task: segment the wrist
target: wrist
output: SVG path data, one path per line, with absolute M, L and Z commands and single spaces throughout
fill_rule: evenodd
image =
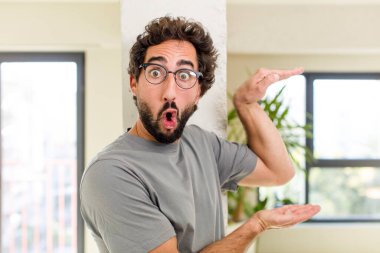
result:
M 241 106 L 245 106 L 243 105 L 246 104 L 242 98 L 242 97 L 239 92 L 236 92 L 233 97 L 232 101 L 235 108 L 237 109 Z
M 259 217 L 256 212 L 249 220 L 248 222 L 251 229 L 252 233 L 259 234 L 260 234 L 267 230 L 267 227 L 264 221 L 261 219 Z
M 249 106 L 258 104 L 259 100 L 260 102 L 261 96 L 256 95 L 256 92 L 252 92 L 246 85 L 244 85 L 238 89 L 235 93 L 233 97 L 233 103 L 235 107 L 235 108 Z
M 255 101 L 256 102 L 249 102 L 251 103 L 245 102 L 244 101 L 244 100 L 239 99 L 235 97 L 234 96 L 233 103 L 233 104 L 237 112 L 239 112 L 239 113 L 247 111 L 248 112 L 253 109 L 257 108 L 261 109 L 261 107 L 259 103 Z

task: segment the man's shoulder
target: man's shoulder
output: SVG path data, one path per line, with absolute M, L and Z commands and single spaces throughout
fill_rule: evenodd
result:
M 185 140 L 191 143 L 199 143 L 200 141 L 201 140 L 206 138 L 207 132 L 207 131 L 196 125 L 187 125 L 185 129 L 181 138 L 183 140 Z
M 204 129 L 199 126 L 195 125 L 188 125 L 185 129 L 184 133 L 185 137 L 197 140 L 198 143 L 200 141 L 198 140 L 203 140 L 207 142 L 212 142 L 217 138 L 219 138 L 217 134 L 211 131 Z
M 204 135 L 209 133 L 210 132 L 206 130 L 197 125 L 191 124 L 193 125 L 190 125 L 186 126 L 184 133 L 188 135 Z
M 200 127 L 196 125 L 191 125 L 187 126 L 183 136 L 183 142 L 191 146 L 195 146 L 200 150 L 208 149 L 216 145 L 218 137 L 215 133 L 211 132 Z
M 106 146 L 99 152 L 94 156 L 90 162 L 87 167 L 91 167 L 93 164 L 97 162 L 102 161 L 102 163 L 107 163 L 111 165 L 115 164 L 119 164 L 123 161 L 130 150 L 134 148 L 130 141 L 128 141 L 128 134 L 127 132 L 123 134 Z
M 187 125 L 185 128 L 184 134 L 185 133 L 200 132 L 205 131 L 200 127 L 196 125 L 192 124 L 191 125 Z

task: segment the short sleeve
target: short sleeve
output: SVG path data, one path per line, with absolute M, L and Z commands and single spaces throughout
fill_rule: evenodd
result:
M 167 218 L 151 200 L 149 194 L 140 178 L 132 172 L 124 168 L 121 162 L 110 160 L 102 160 L 94 163 L 87 169 L 82 179 L 81 186 L 81 213 L 88 227 L 97 237 L 102 239 L 109 252 L 115 253 L 136 252 L 147 252 L 157 247 L 175 235 L 174 229 L 170 222 Z
M 257 156 L 249 149 L 247 145 L 240 144 L 233 142 L 229 142 L 223 139 L 212 133 L 208 133 L 208 139 L 212 145 L 216 160 L 218 169 L 219 177 L 221 184 L 223 190 L 237 190 L 238 182 L 251 173 L 255 169 L 257 161 Z

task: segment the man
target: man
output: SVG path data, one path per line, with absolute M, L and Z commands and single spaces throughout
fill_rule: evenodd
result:
M 101 252 L 119 253 L 132 252 L 172 253 L 177 252 L 243 252 L 254 238 L 267 229 L 285 227 L 307 220 L 319 211 L 319 207 L 312 205 L 294 205 L 258 212 L 234 232 L 225 237 L 221 198 L 221 190 L 236 190 L 237 184 L 249 186 L 284 184 L 294 176 L 294 170 L 278 131 L 257 102 L 263 98 L 268 86 L 274 82 L 302 73 L 302 68 L 289 71 L 260 70 L 240 87 L 234 96 L 233 102 L 247 133 L 248 146 L 228 142 L 195 126 L 185 126 L 188 119 L 196 109 L 199 100 L 211 86 L 214 81 L 217 53 L 209 35 L 199 23 L 188 21 L 182 18 L 163 17 L 152 21 L 138 38 L 130 52 L 130 86 L 140 116 L 132 129 L 121 136 L 95 157 L 83 176 L 81 184 L 81 212 L 96 241 Z

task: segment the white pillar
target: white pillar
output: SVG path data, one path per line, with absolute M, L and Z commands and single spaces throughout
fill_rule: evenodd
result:
M 146 25 L 152 20 L 159 17 L 167 15 L 176 16 L 183 16 L 201 22 L 210 33 L 212 38 L 219 53 L 215 82 L 213 86 L 199 102 L 197 111 L 189 121 L 189 124 L 196 124 L 203 128 L 214 132 L 220 136 L 226 136 L 226 40 L 227 36 L 226 29 L 226 4 L 225 0 L 194 0 L 190 1 L 178 0 L 121 0 L 121 23 L 123 47 L 123 55 L 122 59 L 123 67 L 123 119 L 124 129 L 132 127 L 137 118 L 137 112 L 130 92 L 129 83 L 129 77 L 127 71 L 129 60 L 129 51 L 136 39 L 137 35 L 143 32 Z

